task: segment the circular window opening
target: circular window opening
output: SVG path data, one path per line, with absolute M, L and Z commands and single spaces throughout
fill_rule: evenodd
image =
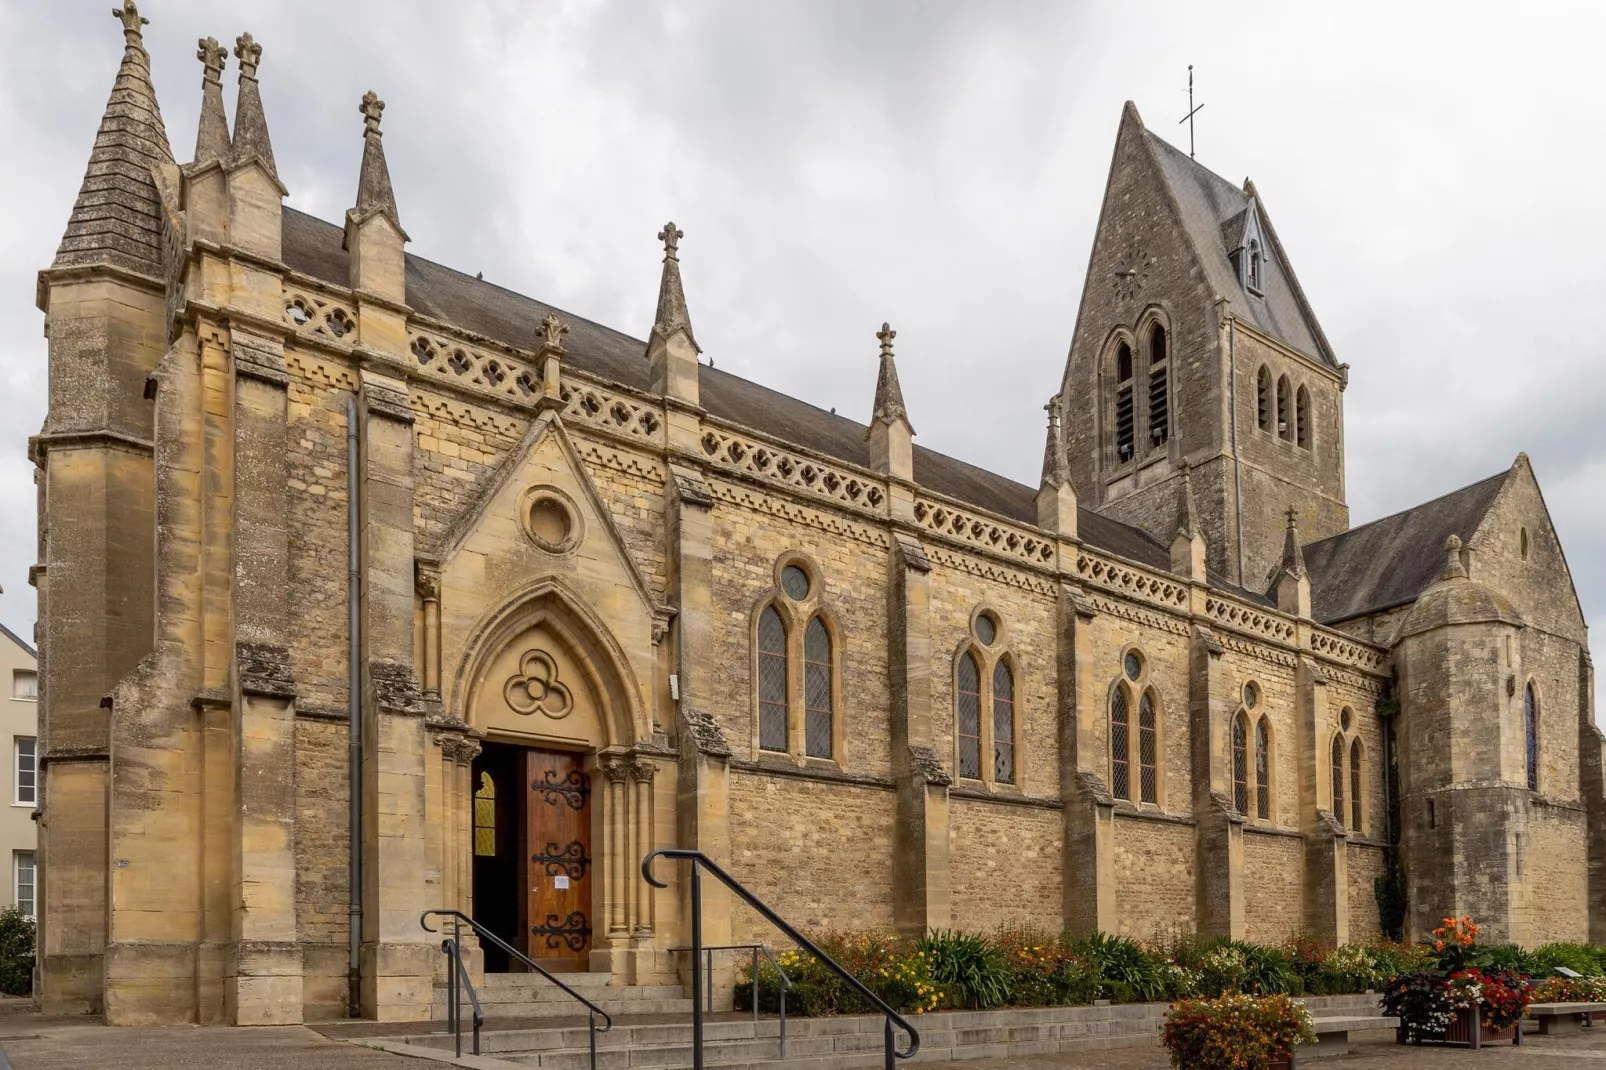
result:
M 787 596 L 794 600 L 802 600 L 808 597 L 811 587 L 811 582 L 806 570 L 796 565 L 788 565 L 783 568 L 781 576 L 781 585 Z
M 1341 713 L 1340 721 L 1342 730 L 1346 732 L 1350 730 L 1352 722 L 1352 712 L 1346 707 Z
M 556 498 L 538 498 L 532 505 L 530 511 L 530 528 L 537 542 L 549 548 L 563 547 L 572 533 L 572 520 L 568 511 Z
M 990 614 L 982 613 L 977 616 L 975 623 L 975 633 L 978 639 L 985 645 L 991 646 L 997 638 L 997 623 Z
M 1136 681 L 1142 673 L 1143 664 L 1141 656 L 1135 652 L 1129 652 L 1125 655 L 1124 664 L 1124 671 L 1129 680 Z
M 1259 698 L 1259 691 L 1257 685 L 1253 683 L 1245 683 L 1243 690 L 1243 701 L 1246 708 L 1253 709 L 1257 706 Z

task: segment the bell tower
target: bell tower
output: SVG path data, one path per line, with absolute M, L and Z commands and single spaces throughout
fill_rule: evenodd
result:
M 1123 112 L 1061 392 L 1063 439 L 1070 481 L 1082 506 L 1145 530 L 1167 546 L 1173 539 L 1183 472 L 1188 472 L 1211 576 L 1265 592 L 1281 560 L 1287 510 L 1297 509 L 1306 538 L 1320 539 L 1349 527 L 1344 495 L 1342 395 L 1348 367 L 1337 362 L 1302 292 L 1252 182 L 1236 187 L 1146 130 L 1130 101 Z

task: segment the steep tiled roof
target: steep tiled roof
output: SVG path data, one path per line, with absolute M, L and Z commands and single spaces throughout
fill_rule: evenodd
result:
M 1444 542 L 1451 533 L 1467 543 L 1490 508 L 1509 474 L 1501 472 L 1464 488 L 1396 514 L 1304 546 L 1303 552 L 1311 580 L 1313 616 L 1323 622 L 1339 621 L 1409 603 L 1436 580 L 1444 566 Z
M 409 254 L 406 259 L 407 302 L 415 311 L 521 349 L 531 348 L 541 318 L 556 312 L 571 329 L 566 337 L 567 363 L 580 370 L 637 389 L 649 389 L 646 342 L 563 312 L 546 304 Z M 864 425 L 707 365 L 699 365 L 701 403 L 714 416 L 755 429 L 844 462 L 867 467 L 871 461 Z M 914 478 L 921 487 L 1024 523 L 1036 524 L 1035 489 L 918 445 L 914 451 Z M 341 228 L 286 207 L 283 225 L 283 258 L 292 269 L 344 286 L 349 278 Z M 1169 569 L 1169 551 L 1146 533 L 1082 508 L 1078 520 L 1081 537 L 1091 545 L 1153 567 Z
M 1249 294 L 1240 283 L 1230 255 L 1242 234 L 1251 204 L 1251 195 L 1200 164 L 1150 131 L 1147 136 L 1167 183 L 1180 209 L 1182 222 L 1202 262 L 1210 283 L 1218 294 L 1233 297 L 1233 309 L 1265 333 L 1314 358 L 1333 365 L 1337 363 L 1299 288 L 1298 283 L 1270 228 L 1264 204 L 1258 204 L 1258 217 L 1268 233 L 1269 245 L 1264 263 L 1261 296 Z

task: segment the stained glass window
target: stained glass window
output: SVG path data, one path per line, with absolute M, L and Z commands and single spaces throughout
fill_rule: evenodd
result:
M 474 795 L 473 806 L 474 838 L 474 855 L 479 856 L 495 856 L 497 852 L 496 831 L 496 796 L 495 785 L 489 773 L 482 771 L 480 775 L 480 786 Z
M 771 605 L 761 613 L 758 629 L 758 684 L 760 749 L 783 752 L 788 749 L 787 705 L 788 701 L 788 661 L 786 628 L 778 611 Z

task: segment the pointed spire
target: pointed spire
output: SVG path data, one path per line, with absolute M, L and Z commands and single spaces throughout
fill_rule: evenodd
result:
M 1311 585 L 1299 541 L 1297 527 L 1297 510 L 1291 507 L 1287 512 L 1287 526 L 1282 560 L 1273 582 L 1276 601 L 1279 609 L 1302 618 L 1309 618 L 1311 614 Z
M 1176 534 L 1190 539 L 1200 534 L 1196 502 L 1191 481 L 1191 466 L 1185 458 L 1181 465 L 1181 476 L 1178 505 L 1178 525 Z
M 1182 463 L 1176 510 L 1176 528 L 1170 543 L 1172 571 L 1198 583 L 1207 583 L 1207 548 L 1199 522 L 1191 479 L 1191 466 L 1185 458 Z
M 402 230 L 384 151 L 380 123 L 385 104 L 372 90 L 364 94 L 359 110 L 364 117 L 364 145 L 355 210 L 360 221 L 376 214 L 383 214 L 395 225 L 398 231 Z
M 1287 523 L 1284 548 L 1280 572 L 1297 577 L 1305 576 L 1307 572 L 1297 532 L 1297 521 L 1298 511 L 1290 506 L 1286 513 Z
M 57 266 L 101 262 L 113 262 L 145 274 L 162 275 L 162 204 L 151 169 L 174 162 L 151 80 L 149 58 L 143 46 L 141 27 L 147 23 L 131 0 L 112 12 L 122 22 L 125 50 L 96 137 L 82 185 L 54 261 Z
M 227 53 L 215 38 L 207 37 L 198 41 L 197 58 L 203 63 L 203 95 L 193 164 L 199 165 L 213 162 L 228 163 L 232 150 L 222 93 L 221 75 L 226 65 Z
M 683 332 L 695 352 L 701 353 L 692 331 L 678 263 L 678 242 L 685 234 L 671 221 L 656 235 L 664 244 L 665 251 L 659 296 L 652 335 L 666 342 L 677 332 Z
M 1040 486 L 1066 486 L 1070 483 L 1061 432 L 1061 394 L 1055 394 L 1044 407 L 1048 414 L 1048 422 L 1041 475 Z
M 278 183 L 278 177 L 256 75 L 263 49 L 248 32 L 238 36 L 234 53 L 240 66 L 231 165 L 238 166 L 256 159 Z
M 876 335 L 880 344 L 880 361 L 872 411 L 872 422 L 893 423 L 901 419 L 913 434 L 914 430 L 908 418 L 894 361 L 893 344 L 896 334 L 885 321 Z

